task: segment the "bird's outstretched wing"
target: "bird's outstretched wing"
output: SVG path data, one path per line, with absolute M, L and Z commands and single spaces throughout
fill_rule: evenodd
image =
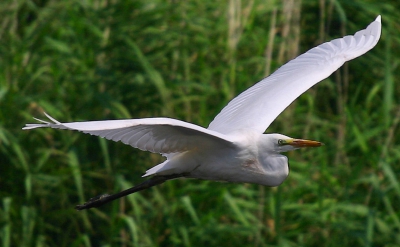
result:
M 82 122 L 61 123 L 45 113 L 45 114 L 52 122 L 35 119 L 43 123 L 37 124 L 28 124 L 22 129 L 31 129 L 43 127 L 49 127 L 59 129 L 71 129 L 98 136 L 115 141 L 120 141 L 126 144 L 139 149 L 156 153 L 166 154 L 175 153 L 206 147 L 211 148 L 217 145 L 229 146 L 233 143 L 228 137 L 224 135 L 187 122 L 166 118 L 147 118 L 141 119 L 119 120 L 94 121 Z
M 299 96 L 315 84 L 326 78 L 348 61 L 362 55 L 374 47 L 377 43 L 380 37 L 381 31 L 381 18 L 379 15 L 366 29 L 359 31 L 353 35 L 347 36 L 324 43 L 310 50 L 287 63 L 281 67 L 268 77 L 262 80 L 239 95 L 230 102 L 215 118 L 210 124 L 208 129 L 216 131 L 220 133 L 227 134 L 233 131 L 241 129 L 252 129 L 262 134 L 267 128 L 284 109 Z

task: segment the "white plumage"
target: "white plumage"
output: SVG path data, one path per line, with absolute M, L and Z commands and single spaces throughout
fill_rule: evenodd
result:
M 362 55 L 374 47 L 380 38 L 381 30 L 381 17 L 379 16 L 367 28 L 358 32 L 351 36 L 347 36 L 324 43 L 310 50 L 285 64 L 268 77 L 248 89 L 235 98 L 216 116 L 207 129 L 193 124 L 178 120 L 166 118 L 157 118 L 61 123 L 46 114 L 52 122 L 36 119 L 43 123 L 35 124 L 28 124 L 22 129 L 30 129 L 45 127 L 76 130 L 115 141 L 119 141 L 139 149 L 162 154 L 167 157 L 166 161 L 148 170 L 144 176 L 154 175 L 162 179 L 143 186 L 130 193 L 158 184 L 166 180 L 178 177 L 185 177 L 236 182 L 246 182 L 272 186 L 276 186 L 282 183 L 288 175 L 289 171 L 287 158 L 279 153 L 303 147 L 314 147 L 322 145 L 320 142 L 295 139 L 278 134 L 263 134 L 270 124 L 287 106 L 308 89 L 331 74 L 348 61 Z M 100 199 L 95 198 L 77 209 L 95 207 Z

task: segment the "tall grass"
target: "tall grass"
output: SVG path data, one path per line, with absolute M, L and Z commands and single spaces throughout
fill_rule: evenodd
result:
M 117 1 L 93 1 L 18 0 L 0 2 L 0 37 L 0 242 L 3 246 L 400 246 L 400 160 L 399 133 L 400 109 L 398 99 L 400 88 L 397 84 L 400 46 L 398 3 L 389 0 L 377 1 L 241 1 L 161 1 L 157 0 Z M 125 145 L 74 132 L 45 129 L 22 131 L 23 124 L 33 121 L 31 117 L 43 117 L 43 110 L 63 122 L 74 121 L 169 116 L 206 126 L 229 100 L 298 54 L 324 41 L 354 32 L 367 26 L 378 14 L 382 14 L 383 35 L 377 46 L 304 94 L 272 124 L 268 132 L 278 132 L 296 137 L 320 140 L 325 143 L 324 147 L 288 153 L 291 171 L 289 178 L 277 189 L 248 184 L 234 184 L 192 180 L 173 180 L 154 188 L 127 197 L 99 208 L 81 212 L 75 211 L 73 207 L 96 195 L 120 191 L 142 181 L 141 175 L 147 169 L 163 160 L 158 155 L 142 152 Z

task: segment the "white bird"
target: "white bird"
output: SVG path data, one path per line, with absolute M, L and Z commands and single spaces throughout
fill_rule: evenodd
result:
M 381 19 L 379 15 L 367 28 L 350 35 L 324 43 L 310 50 L 285 64 L 269 76 L 248 89 L 235 98 L 216 116 L 207 129 L 187 122 L 168 118 L 153 118 L 62 123 L 44 113 L 52 122 L 35 119 L 43 123 L 37 124 L 28 124 L 22 129 L 32 129 L 42 127 L 76 130 L 115 141 L 120 141 L 135 148 L 161 154 L 166 157 L 165 161 L 146 171 L 144 177 L 153 176 L 148 180 L 127 190 L 111 195 L 103 195 L 91 199 L 83 205 L 77 205 L 76 209 L 80 210 L 100 206 L 108 202 L 129 194 L 160 184 L 168 180 L 182 177 L 221 181 L 251 183 L 269 186 L 278 186 L 286 179 L 289 173 L 288 158 L 280 153 L 304 147 L 319 147 L 322 143 L 315 141 L 296 139 L 279 134 L 263 134 L 274 119 L 293 101 L 312 86 L 329 76 L 346 62 L 364 54 L 375 46 L 380 38 L 381 30 Z

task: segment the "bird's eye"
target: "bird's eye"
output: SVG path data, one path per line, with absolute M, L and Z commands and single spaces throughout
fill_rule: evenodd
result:
M 278 145 L 284 145 L 285 143 L 285 141 L 281 139 L 278 140 Z

